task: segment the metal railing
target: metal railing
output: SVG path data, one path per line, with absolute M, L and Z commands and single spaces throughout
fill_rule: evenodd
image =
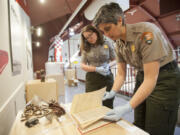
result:
M 119 93 L 123 95 L 131 97 L 133 95 L 135 84 L 135 79 L 137 71 L 132 67 L 131 67 L 128 65 L 126 69 L 126 79 L 122 87 L 120 88 Z M 114 67 L 112 68 L 111 69 L 111 70 L 114 76 L 114 80 L 115 79 L 117 71 L 117 69 L 118 68 Z
M 128 65 L 127 64 L 126 73 L 126 79 L 122 87 L 120 88 L 119 93 L 126 96 L 130 97 L 132 96 L 134 91 L 135 85 L 136 79 L 135 81 L 137 71 L 136 69 Z M 179 68 L 180 66 L 180 50 L 174 50 L 176 54 L 177 60 L 176 58 L 178 65 L 179 63 Z M 110 68 L 112 69 L 111 70 L 114 76 L 114 80 L 115 79 L 117 72 L 117 68 L 118 67 L 114 66 Z M 74 69 L 77 71 L 78 68 L 81 68 L 79 67 Z
M 132 67 L 128 65 L 126 71 L 126 79 L 123 85 L 120 89 L 119 93 L 123 95 L 131 97 L 132 96 L 134 91 L 135 85 L 136 80 L 135 79 L 137 71 Z M 176 55 L 176 60 L 180 68 L 180 49 L 176 49 L 178 50 L 174 50 Z M 117 68 L 115 67 L 111 68 L 111 69 L 114 76 L 115 79 L 115 77 L 117 72 Z

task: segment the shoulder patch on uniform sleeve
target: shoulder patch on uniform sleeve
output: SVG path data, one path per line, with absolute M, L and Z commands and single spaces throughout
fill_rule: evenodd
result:
M 146 42 L 149 46 L 152 42 L 153 40 L 153 33 L 151 32 L 144 32 L 141 37 L 141 39 L 145 41 L 145 44 Z

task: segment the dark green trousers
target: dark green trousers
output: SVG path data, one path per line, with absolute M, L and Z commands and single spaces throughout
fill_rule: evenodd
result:
M 179 69 L 175 66 L 170 68 L 160 70 L 156 86 L 150 96 L 141 104 L 135 109 L 134 114 L 134 124 L 152 135 L 174 135 L 174 131 L 176 124 L 177 120 L 177 116 L 180 96 L 180 74 Z M 143 81 L 144 76 L 143 72 L 138 72 L 138 73 L 136 77 L 136 80 L 135 93 Z
M 101 89 L 101 88 L 106 87 L 106 91 L 110 91 L 113 85 L 114 79 L 113 80 L 113 75 L 111 72 L 110 75 L 106 76 L 101 75 L 101 74 L 94 72 L 88 72 L 86 75 L 86 92 L 90 92 Z M 108 99 L 110 100 L 103 101 L 103 105 L 109 107 L 109 108 L 113 108 L 113 102 L 114 98 L 112 99 Z

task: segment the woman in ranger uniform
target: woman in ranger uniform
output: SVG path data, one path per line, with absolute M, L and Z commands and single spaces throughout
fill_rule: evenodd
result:
M 131 100 L 126 104 L 115 108 L 107 114 L 104 118 L 110 120 L 118 121 L 123 115 L 135 109 L 134 112 L 134 124 L 152 135 L 173 135 L 177 119 L 177 114 L 179 105 L 180 93 L 180 73 L 175 59 L 175 55 L 173 51 L 172 46 L 164 37 L 163 34 L 157 26 L 151 23 L 146 22 L 142 22 L 134 24 L 125 24 L 124 15 L 123 11 L 118 4 L 114 3 L 110 3 L 105 5 L 100 8 L 94 19 L 93 23 L 102 33 L 116 42 L 116 48 L 118 68 L 118 72 L 116 77 L 115 82 L 110 92 L 105 94 L 104 100 L 114 98 L 115 94 L 122 86 L 126 76 L 126 64 L 129 64 L 137 69 L 138 71 L 136 78 L 136 84 L 134 94 Z
M 90 92 L 106 87 L 106 91 L 110 91 L 112 87 L 113 83 L 113 75 L 110 69 L 109 62 L 113 61 L 115 58 L 115 54 L 113 46 L 107 41 L 105 41 L 103 35 L 95 28 L 91 25 L 87 25 L 82 29 L 81 36 L 81 50 L 82 54 L 81 59 L 81 68 L 87 72 L 86 77 L 86 92 Z M 104 105 L 110 108 L 113 108 L 113 102 L 114 98 L 103 101 L 103 105 Z

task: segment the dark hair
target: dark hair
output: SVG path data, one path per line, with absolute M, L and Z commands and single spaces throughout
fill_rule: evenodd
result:
M 99 32 L 96 28 L 91 25 L 88 25 L 84 27 L 81 32 L 81 48 L 80 46 L 82 52 L 83 50 L 87 52 L 89 52 L 91 48 L 91 45 L 84 36 L 83 33 L 86 32 L 95 32 L 97 36 L 97 40 L 95 44 L 98 45 L 103 45 L 104 41 L 104 39 L 102 33 Z
M 121 16 L 122 20 L 122 24 L 124 25 L 124 14 L 122 9 L 119 5 L 119 4 L 112 2 L 113 3 L 106 4 L 99 9 L 95 16 L 93 20 L 93 25 L 97 27 L 98 27 L 99 24 L 104 23 L 112 23 L 117 24 L 118 21 Z

